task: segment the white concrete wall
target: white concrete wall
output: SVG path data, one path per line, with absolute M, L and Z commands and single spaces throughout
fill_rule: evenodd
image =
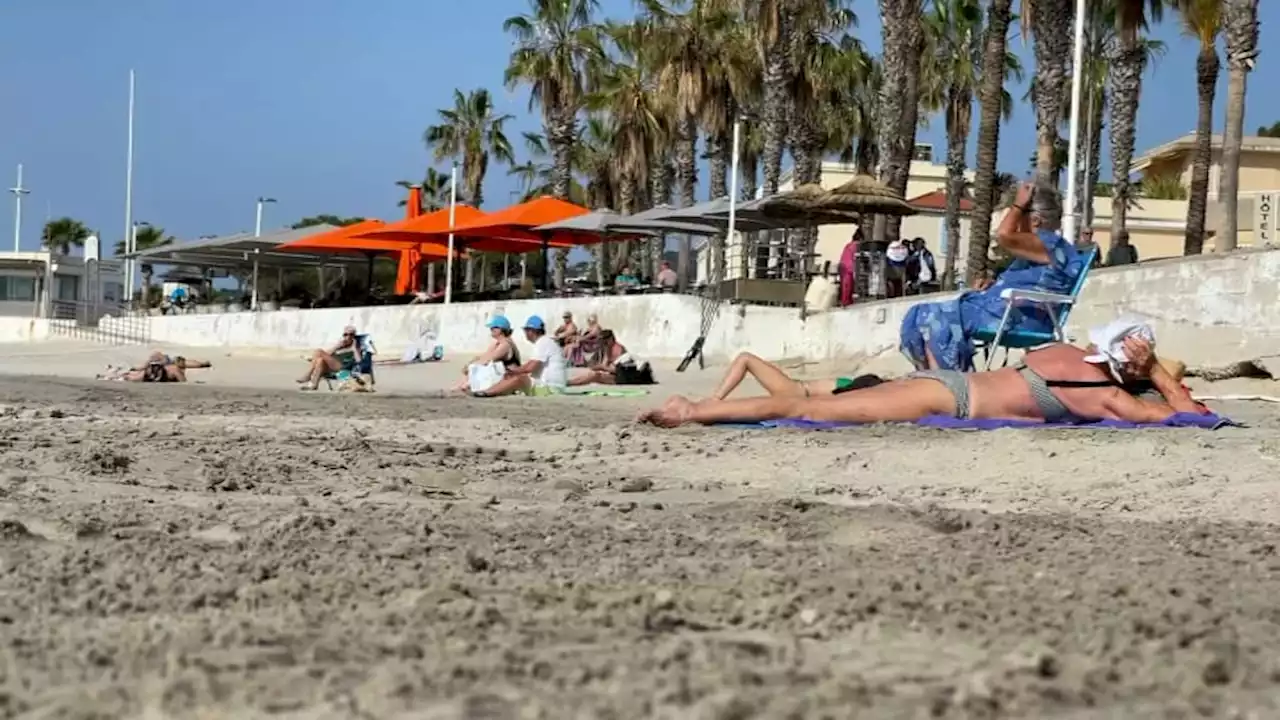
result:
M 485 321 L 494 313 L 505 313 L 517 327 L 531 314 L 539 314 L 553 327 L 566 309 L 572 311 L 581 324 L 591 311 L 635 353 L 654 358 L 683 356 L 698 334 L 701 306 L 698 298 L 673 295 L 637 296 L 456 304 L 447 309 L 437 305 L 358 308 L 158 317 L 152 320 L 152 336 L 157 344 L 287 349 L 313 348 L 333 343 L 346 323 L 372 334 L 383 354 L 397 354 L 417 336 L 420 328 L 434 327 L 449 354 L 478 352 L 486 341 Z M 1158 261 L 1127 268 L 1094 270 L 1070 322 L 1070 332 L 1082 338 L 1084 329 L 1130 311 L 1152 319 L 1161 351 L 1191 363 L 1222 362 L 1280 350 L 1280 251 L 1247 251 L 1234 254 Z M 898 331 L 903 314 L 918 299 L 900 299 L 812 315 L 802 321 L 796 309 L 724 305 L 708 337 L 705 353 L 716 360 L 746 349 L 769 358 L 799 358 L 814 361 L 844 360 L 852 365 L 865 358 L 905 366 L 897 360 Z
M 47 339 L 49 335 L 49 321 L 41 318 L 0 316 L 0 344 L 27 342 Z

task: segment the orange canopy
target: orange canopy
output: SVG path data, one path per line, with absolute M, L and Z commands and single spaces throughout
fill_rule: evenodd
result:
M 491 213 L 468 223 L 460 223 L 454 229 L 455 235 L 471 238 L 491 238 L 498 237 L 534 241 L 540 248 L 543 243 L 553 247 L 572 247 L 581 243 L 581 237 L 573 233 L 553 233 L 533 232 L 533 228 L 589 213 L 587 208 L 552 197 L 544 196 Z M 479 247 L 475 243 L 470 242 L 471 247 Z
M 279 246 L 278 250 L 306 252 L 398 252 L 417 247 L 417 243 L 406 242 L 387 239 L 373 239 L 364 237 L 361 233 L 384 227 L 385 223 L 380 220 L 367 220 L 362 222 L 292 241 Z M 422 253 L 431 257 L 445 258 L 448 250 L 442 248 L 429 247 Z
M 492 235 L 458 237 L 456 228 L 480 222 L 491 216 L 467 205 L 456 205 L 454 209 L 455 247 L 470 249 L 487 252 L 512 253 L 524 253 L 536 251 L 541 248 L 541 238 L 529 233 L 497 231 Z M 449 210 L 445 208 L 415 218 L 373 229 L 360 236 L 365 238 L 382 241 L 422 243 L 424 248 L 436 247 L 447 248 L 448 235 L 450 231 Z M 553 243 L 554 247 L 567 247 L 567 244 Z

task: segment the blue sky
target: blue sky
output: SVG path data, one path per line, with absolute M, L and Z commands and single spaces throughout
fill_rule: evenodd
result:
M 267 228 L 319 213 L 397 218 L 395 180 L 420 178 L 430 159 L 420 137 L 456 88 L 490 87 L 503 111 L 519 116 L 511 131 L 537 128 L 539 120 L 527 111 L 527 94 L 501 88 L 511 40 L 501 30 L 502 19 L 526 10 L 525 0 L 490 0 L 453 3 L 442 0 L 288 0 L 193 3 L 176 0 L 53 0 L 0 3 L 0 66 L 6 69 L 0 88 L 0 178 L 10 187 L 16 163 L 24 163 L 27 188 L 23 246 L 35 248 L 45 214 L 73 216 L 100 230 L 110 244 L 123 235 L 128 70 L 136 68 L 138 101 L 134 216 L 185 238 L 253 229 L 255 197 L 276 196 L 280 204 L 267 208 Z M 1139 151 L 1195 129 L 1195 42 L 1181 37 L 1176 23 L 1167 21 L 1156 34 L 1169 45 L 1166 57 L 1148 74 L 1139 121 Z M 1264 50 L 1252 78 L 1245 132 L 1280 119 L 1280 97 L 1265 88 L 1279 61 Z M 1003 132 L 1001 168 L 1022 174 L 1034 145 L 1034 115 L 1024 104 Z M 861 38 L 875 52 L 881 43 L 875 2 L 854 0 Z M 517 185 L 501 167 L 493 166 L 485 189 L 490 208 L 506 204 Z M 1280 2 L 1261 3 L 1264 49 L 1267 30 L 1280 24 Z M 629 15 L 629 0 L 602 0 L 607 15 Z M 0 247 L 9 247 L 12 199 L 0 223 Z M 940 120 L 918 137 L 942 147 Z M 1018 38 L 1013 45 L 1031 69 L 1031 49 Z M 1217 128 L 1223 121 L 1224 72 L 1216 114 Z

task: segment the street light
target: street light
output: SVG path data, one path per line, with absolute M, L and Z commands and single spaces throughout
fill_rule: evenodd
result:
M 20 251 L 20 240 L 22 221 L 22 209 L 23 197 L 31 192 L 23 186 L 23 164 L 17 164 L 17 181 L 16 185 L 8 190 L 15 196 L 14 246 L 13 249 L 15 253 Z
M 271 203 L 273 204 L 277 202 L 276 198 L 264 197 L 261 196 L 257 198 L 255 228 L 255 238 L 261 235 L 263 215 L 263 208 L 265 204 Z

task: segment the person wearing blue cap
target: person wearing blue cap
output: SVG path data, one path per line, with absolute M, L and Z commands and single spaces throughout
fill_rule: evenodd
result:
M 539 316 L 533 315 L 526 320 L 523 327 L 526 339 L 534 346 L 532 358 L 519 366 L 508 369 L 506 377 L 485 391 L 472 393 L 483 396 L 497 396 L 521 393 L 536 396 L 553 395 L 563 393 L 568 383 L 567 366 L 563 351 L 557 342 L 547 335 L 545 321 Z
M 505 316 L 499 314 L 491 317 L 486 323 L 491 339 L 490 345 L 484 352 L 470 360 L 463 368 L 464 379 L 454 388 L 462 392 L 479 393 L 485 392 L 503 380 L 509 370 L 521 364 L 521 358 L 512 336 L 513 332 L 511 323 Z

